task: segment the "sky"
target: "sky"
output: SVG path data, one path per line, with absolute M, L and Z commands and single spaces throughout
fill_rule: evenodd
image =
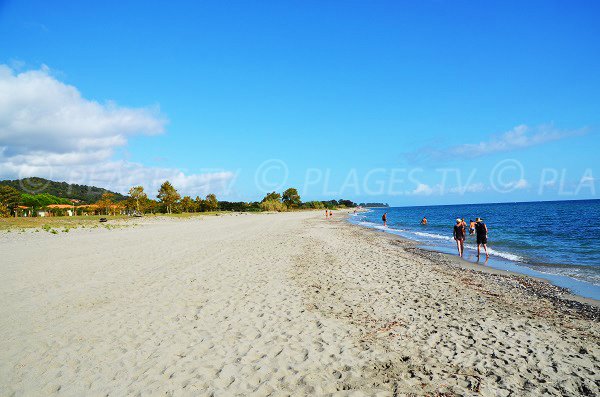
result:
M 599 1 L 373 1 L 317 1 L 207 2 L 109 1 L 97 2 L 0 0 L 0 180 L 32 176 L 105 187 L 124 193 L 140 183 L 152 194 L 165 179 L 192 198 L 214 192 L 221 200 L 259 200 L 268 192 L 296 186 L 304 201 L 347 198 L 359 202 L 386 202 L 396 206 L 598 198 L 600 191 L 600 23 Z

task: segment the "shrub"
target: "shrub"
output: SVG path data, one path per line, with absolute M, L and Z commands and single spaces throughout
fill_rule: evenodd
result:
M 260 207 L 262 211 L 275 211 L 280 212 L 285 211 L 287 210 L 287 206 L 283 203 L 279 201 L 275 200 L 266 200 L 260 204 Z
M 311 201 L 303 204 L 302 207 L 308 209 L 324 209 L 325 207 L 325 206 L 322 202 L 318 201 Z
M 0 217 L 10 217 L 10 211 L 8 207 L 2 203 L 0 203 Z

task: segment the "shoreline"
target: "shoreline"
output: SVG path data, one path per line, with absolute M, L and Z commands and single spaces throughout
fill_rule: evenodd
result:
M 585 297 L 575 294 L 567 288 L 556 286 L 546 279 L 516 272 L 473 263 L 456 255 L 421 247 L 418 242 L 399 235 L 359 225 L 351 222 L 346 222 L 353 227 L 357 227 L 381 237 L 394 241 L 401 241 L 403 244 L 410 245 L 415 254 L 424 257 L 433 262 L 441 263 L 467 271 L 471 271 L 516 280 L 531 280 L 521 288 L 533 295 L 553 300 L 558 304 L 570 307 L 595 320 L 600 321 L 600 300 Z
M 497 271 L 501 274 L 509 274 L 517 276 L 525 276 L 540 281 L 548 283 L 554 287 L 564 290 L 574 298 L 571 299 L 586 303 L 600 305 L 600 298 L 594 298 L 599 295 L 595 290 L 600 289 L 600 287 L 587 281 L 582 280 L 564 275 L 542 272 L 525 264 L 498 257 L 491 255 L 489 264 L 481 264 L 459 257 L 455 254 L 441 247 L 429 246 L 424 243 L 396 233 L 387 231 L 383 229 L 362 225 L 351 220 L 352 216 L 349 213 L 347 219 L 349 224 L 371 230 L 379 231 L 385 234 L 390 235 L 412 242 L 421 249 L 428 252 L 440 254 L 452 261 L 456 260 L 464 266 L 468 268 L 472 268 L 479 271 Z

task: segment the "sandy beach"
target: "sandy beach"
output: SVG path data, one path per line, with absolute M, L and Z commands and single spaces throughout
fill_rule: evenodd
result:
M 81 395 L 274 396 L 294 395 L 379 396 L 425 395 L 520 396 L 592 396 L 600 394 L 600 327 L 597 302 L 583 303 L 572 301 L 562 290 L 526 277 L 464 269 L 460 262 L 439 254 L 424 252 L 405 240 L 347 223 L 340 211 L 328 222 L 320 211 L 273 214 L 236 214 L 175 220 L 138 221 L 138 226 L 112 229 L 81 229 L 55 234 L 42 232 L 0 234 L 0 273 L 0 396 Z

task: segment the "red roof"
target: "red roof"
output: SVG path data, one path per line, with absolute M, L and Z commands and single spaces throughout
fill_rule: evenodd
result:
M 73 207 L 72 205 L 62 204 L 53 204 L 46 206 L 46 208 L 55 209 L 72 209 Z

